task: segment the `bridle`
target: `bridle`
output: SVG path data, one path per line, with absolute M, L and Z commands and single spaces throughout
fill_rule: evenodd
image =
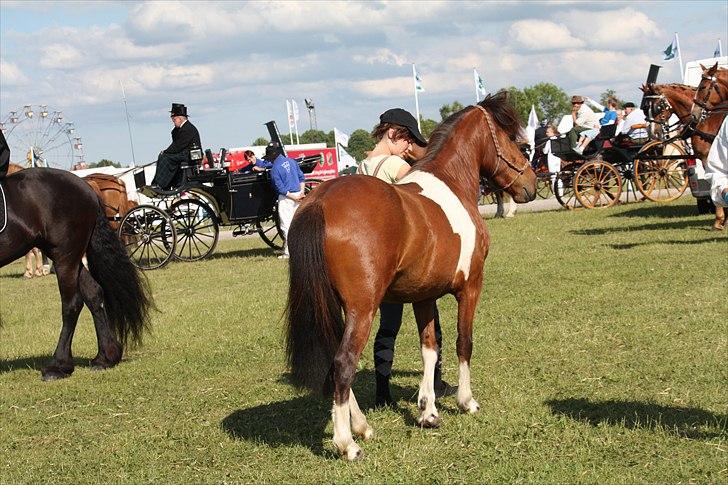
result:
M 668 141 L 677 138 L 686 139 L 696 135 L 710 143 L 714 140 L 715 135 L 703 131 L 697 127 L 711 114 L 709 110 L 703 110 L 697 121 L 692 111 L 687 114 L 680 117 L 664 93 L 653 95 L 648 95 L 644 97 L 653 100 L 650 104 L 650 117 L 646 120 L 662 124 L 669 134 L 677 126 L 682 125 L 682 129 L 679 134 L 672 138 L 667 136 L 664 141 Z M 669 112 L 678 116 L 678 121 L 671 126 L 668 119 L 657 120 L 656 117 L 665 112 Z M 696 92 L 695 98 L 698 93 Z
M 518 166 L 515 162 L 505 157 L 498 141 L 489 112 L 486 109 L 479 105 L 474 105 L 474 107 L 479 109 L 485 115 L 486 123 L 495 146 L 497 157 L 496 156 L 497 163 L 491 177 L 495 176 L 501 168 L 501 163 L 503 162 L 514 171 L 518 173 L 516 177 L 506 185 L 494 191 L 494 192 L 503 191 L 510 187 L 522 176 L 526 169 L 530 167 L 528 160 L 522 166 Z
M 728 92 L 721 94 L 721 88 L 725 88 L 715 74 L 711 75 L 703 73 L 701 77 L 701 81 L 698 86 L 693 101 L 693 105 L 691 108 L 691 117 L 695 123 L 699 123 L 705 120 L 712 112 L 719 111 L 724 111 L 728 110 L 728 105 L 725 100 L 728 100 Z M 722 101 L 719 105 L 711 105 L 708 100 L 714 90 Z M 704 81 L 710 81 L 710 85 L 707 88 L 703 87 Z M 699 98 L 701 91 L 704 91 L 704 95 Z

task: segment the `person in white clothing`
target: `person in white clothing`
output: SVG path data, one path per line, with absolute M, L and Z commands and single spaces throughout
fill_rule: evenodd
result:
M 707 159 L 707 166 L 706 173 L 711 177 L 711 197 L 716 207 L 728 207 L 728 116 L 726 116 L 723 121 L 719 130 L 710 148 Z M 713 227 L 716 230 L 721 230 L 725 228 L 726 221 L 725 218 L 722 222 L 717 220 Z
M 620 132 L 635 141 L 644 141 L 647 137 L 647 126 L 645 114 L 641 109 L 637 108 L 633 102 L 628 102 L 623 105 L 625 115 L 623 123 L 621 126 Z

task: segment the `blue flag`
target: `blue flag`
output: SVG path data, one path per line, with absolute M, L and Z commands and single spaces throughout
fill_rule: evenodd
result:
M 669 46 L 663 51 L 664 55 L 664 60 L 670 60 L 676 57 L 677 49 L 674 39 Z
M 721 48 L 720 43 L 718 43 L 713 54 L 713 57 L 720 57 L 722 53 L 721 52 Z

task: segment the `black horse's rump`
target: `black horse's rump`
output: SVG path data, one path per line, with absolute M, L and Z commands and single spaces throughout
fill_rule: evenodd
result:
M 341 304 L 328 275 L 323 247 L 325 223 L 322 207 L 318 204 L 309 204 L 300 208 L 291 224 L 288 241 L 290 255 L 289 264 L 290 279 L 287 315 L 288 326 L 286 340 L 286 354 L 292 382 L 299 387 L 326 393 L 331 392 L 331 369 L 334 356 L 343 336 L 344 324 Z

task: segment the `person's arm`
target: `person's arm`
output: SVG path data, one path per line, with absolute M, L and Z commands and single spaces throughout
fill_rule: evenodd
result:
M 181 127 L 179 129 L 176 140 L 174 139 L 168 148 L 163 152 L 167 154 L 175 154 L 180 153 L 191 145 L 195 138 L 195 131 L 192 127 L 186 123 Z
M 410 165 L 406 163 L 404 163 L 398 170 L 395 179 L 395 181 L 399 181 L 409 173 L 411 169 Z

